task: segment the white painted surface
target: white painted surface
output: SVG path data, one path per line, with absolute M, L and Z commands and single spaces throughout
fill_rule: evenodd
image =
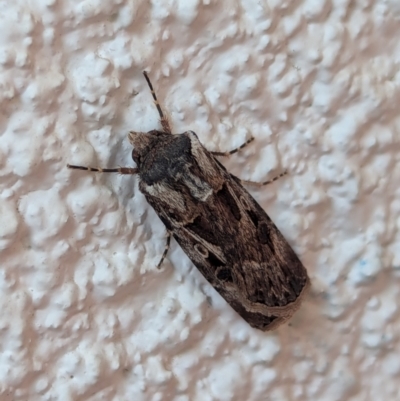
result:
M 309 1 L 256 0 L 95 1 L 2 1 L 0 8 L 0 400 L 36 400 L 189 401 L 400 400 L 399 284 L 400 266 L 400 73 L 400 8 L 397 1 Z M 137 189 L 137 178 L 99 175 L 67 170 L 66 163 L 100 166 L 132 165 L 127 135 L 129 130 L 146 131 L 157 127 L 157 114 L 141 72 L 148 70 L 161 101 L 172 120 L 175 132 L 193 129 L 209 149 L 232 149 L 252 133 L 257 140 L 241 153 L 222 161 L 233 173 L 245 179 L 262 180 L 287 169 L 290 175 L 263 189 L 250 189 L 290 242 L 306 266 L 312 281 L 312 291 L 291 322 L 272 333 L 257 332 L 240 319 L 206 282 L 175 243 L 160 272 L 155 267 L 164 247 L 164 228 Z

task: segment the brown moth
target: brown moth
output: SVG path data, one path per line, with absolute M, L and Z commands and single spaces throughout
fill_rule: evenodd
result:
M 137 168 L 118 168 L 106 169 L 69 165 L 73 169 L 104 172 L 118 172 L 122 174 L 137 174 L 139 178 L 139 188 L 165 225 L 168 231 L 167 245 L 158 266 L 159 268 L 167 253 L 172 235 L 195 265 L 209 282 L 233 308 L 241 316 L 253 327 L 265 331 L 274 329 L 291 318 L 298 308 L 309 284 L 306 270 L 288 243 L 269 217 L 243 186 L 241 180 L 229 173 L 216 157 L 232 154 L 253 140 L 248 140 L 244 145 L 227 153 L 207 151 L 193 131 L 187 131 L 181 134 L 173 134 L 168 120 L 163 113 L 146 72 L 143 72 L 159 112 L 162 129 L 146 132 L 130 132 L 128 138 L 133 147 L 132 156 Z M 273 182 L 276 178 L 262 184 Z

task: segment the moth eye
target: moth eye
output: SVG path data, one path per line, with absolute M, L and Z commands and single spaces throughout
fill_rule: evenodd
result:
M 138 164 L 139 164 L 140 160 L 140 158 L 138 152 L 133 149 L 132 151 L 132 155 L 131 155 L 133 160 Z
M 202 245 L 200 244 L 196 244 L 194 247 L 197 252 L 205 258 L 207 258 L 209 254 L 208 250 Z

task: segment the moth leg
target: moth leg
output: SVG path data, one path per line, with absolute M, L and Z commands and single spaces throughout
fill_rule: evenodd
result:
M 83 166 L 73 165 L 67 164 L 67 168 L 93 172 L 112 173 L 117 173 L 122 174 L 133 175 L 138 173 L 138 169 L 136 168 L 123 167 L 113 168 L 98 168 Z
M 241 180 L 242 185 L 243 184 L 247 184 L 261 186 L 267 185 L 277 180 L 281 177 L 287 174 L 287 171 L 284 171 L 284 172 L 273 178 L 269 180 L 262 182 L 258 182 L 246 180 Z
M 230 151 L 226 152 L 223 152 L 211 151 L 209 152 L 215 156 L 229 156 L 235 153 L 236 153 L 254 140 L 254 137 L 252 137 L 249 139 L 244 143 L 240 146 Z
M 167 117 L 165 116 L 159 103 L 156 95 L 150 80 L 146 71 L 144 71 L 143 74 L 151 91 L 154 101 L 160 117 L 160 121 L 162 126 L 165 133 L 172 133 L 169 121 Z
M 168 230 L 168 235 L 166 245 L 162 256 L 161 259 L 157 265 L 157 269 L 161 269 L 160 268 L 168 252 L 170 246 L 171 234 Z

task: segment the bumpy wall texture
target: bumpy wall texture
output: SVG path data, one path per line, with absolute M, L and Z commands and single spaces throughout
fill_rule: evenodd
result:
M 34 400 L 85 401 L 270 401 L 400 400 L 400 348 L 400 189 L 400 8 L 398 0 L 306 0 L 220 0 L 84 0 L 1 1 L 0 7 L 0 400 L 5 401 Z M 127 134 L 129 130 L 146 131 L 159 127 L 158 116 L 141 71 L 147 70 L 177 133 L 193 129 L 208 149 L 230 150 L 252 135 L 256 140 L 238 154 L 220 161 L 235 175 L 248 180 L 263 181 L 287 169 L 289 174 L 268 187 L 248 189 L 273 219 L 308 269 L 313 287 L 291 322 L 268 334 L 253 329 L 237 315 L 208 284 L 174 242 L 161 270 L 155 269 L 165 244 L 165 228 L 137 189 L 137 178 L 67 170 L 66 163 L 108 167 L 133 165 Z

